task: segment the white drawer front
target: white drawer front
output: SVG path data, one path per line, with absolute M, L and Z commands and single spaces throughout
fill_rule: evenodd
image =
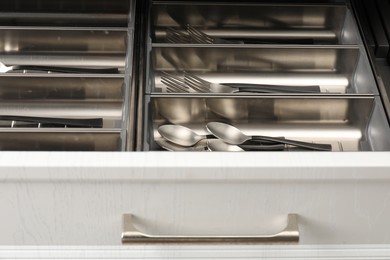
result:
M 145 162 L 161 154 L 144 154 L 147 158 L 134 158 L 128 154 L 126 164 L 108 167 L 97 167 L 101 162 L 100 156 L 95 156 L 94 164 L 87 160 L 88 156 L 81 156 L 81 160 L 65 163 L 57 167 L 50 167 L 59 158 L 51 156 L 52 162 L 45 166 L 3 168 L 0 185 L 0 206 L 2 210 L 2 220 L 0 224 L 0 245 L 117 245 L 121 244 L 122 214 L 131 213 L 136 216 L 135 226 L 148 234 L 165 235 L 257 235 L 277 233 L 286 225 L 287 213 L 298 213 L 301 244 L 373 244 L 390 243 L 390 221 L 390 178 L 386 177 L 389 167 L 342 167 L 340 163 L 327 167 L 319 165 L 317 169 L 310 166 L 293 167 L 298 158 L 287 160 L 284 165 L 269 167 L 272 161 L 260 168 L 261 159 L 253 163 L 253 167 L 235 166 L 213 166 L 205 159 L 204 167 L 184 166 L 189 155 L 177 156 L 178 167 L 168 167 L 165 163 Z M 125 158 L 120 156 L 108 162 L 114 163 Z M 249 153 L 247 159 L 255 159 Z M 144 162 L 144 168 L 138 166 Z M 229 154 L 225 159 L 231 159 Z

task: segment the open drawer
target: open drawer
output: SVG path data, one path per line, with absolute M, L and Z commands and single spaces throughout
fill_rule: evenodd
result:
M 135 229 L 152 236 L 247 236 L 276 234 L 287 225 L 287 216 L 293 214 L 298 222 L 299 244 L 389 244 L 389 169 L 389 122 L 385 108 L 388 101 L 380 91 L 348 1 L 331 1 L 325 5 L 289 3 L 283 6 L 268 4 L 197 3 L 192 10 L 189 2 L 137 1 L 141 8 L 134 11 L 134 2 L 98 0 L 91 8 L 91 1 L 21 1 L 20 8 L 7 4 L 0 18 L 4 23 L 3 34 L 10 34 L 10 41 L 3 45 L 0 56 L 16 63 L 8 65 L 50 66 L 54 64 L 68 68 L 101 69 L 113 66 L 118 69 L 118 73 L 65 73 L 24 70 L 0 75 L 0 110 L 8 116 L 47 117 L 61 119 L 102 119 L 102 124 L 97 128 L 61 126 L 18 120 L 0 120 L 0 204 L 4 214 L 0 225 L 0 245 L 86 245 L 109 246 L 122 244 L 122 234 L 134 230 L 127 230 L 122 220 L 125 214 L 132 214 Z M 159 126 L 168 124 L 185 125 L 201 135 L 207 135 L 205 124 L 217 121 L 239 126 L 247 135 L 264 135 L 300 141 L 330 144 L 333 152 L 318 152 L 288 148 L 282 152 L 168 152 L 156 142 L 162 139 L 158 131 Z M 321 93 L 224 93 L 170 92 L 163 80 L 164 72 L 181 79 L 189 72 L 215 84 L 246 80 L 267 85 L 277 80 L 277 85 L 296 85 L 319 86 Z M 167 27 L 186 31 L 186 23 L 215 38 L 230 38 L 218 33 L 229 31 L 244 32 L 260 25 L 261 32 L 272 31 L 279 33 L 265 39 L 248 41 L 235 35 L 231 43 L 173 43 L 166 40 Z M 40 7 L 39 2 L 46 6 L 32 13 L 27 12 L 31 6 Z M 289 38 L 284 34 L 291 30 L 300 33 Z M 191 19 L 178 22 L 178 13 Z M 310 38 L 302 31 L 321 34 Z M 141 17 L 136 24 L 132 18 L 136 13 Z M 37 41 L 37 34 L 44 40 Z

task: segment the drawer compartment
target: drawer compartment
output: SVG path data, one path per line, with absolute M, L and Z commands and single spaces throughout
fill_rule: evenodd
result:
M 0 21 L 2 25 L 11 26 L 17 25 L 18 26 L 73 26 L 77 27 L 82 26 L 100 26 L 127 27 L 129 20 L 129 13 L 134 9 L 133 5 L 135 1 L 131 1 L 111 0 L 112 1 L 100 0 L 91 1 L 85 0 L 77 1 L 55 0 L 20 0 L 16 2 L 12 1 L 1 3 Z M 132 14 L 130 19 L 134 19 Z
M 390 143 L 388 138 L 390 131 L 384 112 L 379 99 L 372 97 L 267 97 L 209 97 L 151 96 L 149 107 L 149 120 L 147 121 L 145 146 L 152 150 L 161 149 L 152 140 L 161 139 L 158 130 L 159 126 L 167 124 L 183 125 L 202 135 L 208 134 L 205 125 L 210 122 L 223 122 L 234 125 L 248 135 L 282 136 L 289 139 L 332 144 L 332 151 L 389 151 Z
M 115 101 L 120 102 L 123 98 L 125 82 L 123 75 L 99 75 L 87 74 L 79 75 L 59 74 L 55 75 L 51 74 L 35 74 L 37 73 L 21 74 L 23 75 L 12 73 L 0 75 L 0 100 L 38 100 L 42 101 L 46 100 L 68 100 L 79 101 L 84 100 Z
M 314 86 L 319 86 L 321 93 L 340 94 L 377 94 L 376 84 L 371 72 L 367 58 L 358 47 L 325 46 L 321 47 L 286 47 L 280 46 L 266 47 L 262 46 L 240 47 L 205 47 L 161 45 L 153 45 L 151 52 L 148 85 L 153 89 L 146 90 L 152 92 L 166 92 L 166 84 L 161 84 L 161 71 L 167 72 L 179 76 L 185 71 L 196 75 L 213 83 L 250 83 L 271 85 Z M 189 92 L 197 92 L 191 88 Z
M 239 3 L 218 3 L 154 2 L 152 6 L 151 19 L 151 37 L 153 42 L 198 43 L 197 41 L 186 40 L 184 36 L 172 41 L 169 36 L 170 30 L 178 31 L 178 35 L 187 34 L 185 27 L 189 25 L 212 37 L 239 43 L 282 44 L 357 44 L 359 40 L 358 33 L 349 10 L 345 5 L 331 5 L 273 4 Z
M 103 130 L 96 131 L 79 129 L 81 130 L 61 130 L 57 129 L 53 130 L 43 129 L 14 129 L 10 130 L 0 129 L 0 149 L 3 151 L 66 151 L 120 151 L 121 147 L 120 138 L 120 130 Z
M 98 53 L 116 53 L 125 55 L 126 49 L 126 45 L 127 29 L 116 29 L 83 28 L 63 28 L 59 27 L 55 28 L 25 27 L 2 27 L 0 30 L 0 49 L 3 53 L 7 53 L 11 52 L 21 54 L 38 52 L 42 53 L 61 52 Z

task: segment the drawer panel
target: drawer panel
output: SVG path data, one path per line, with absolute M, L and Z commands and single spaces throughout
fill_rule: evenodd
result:
M 51 160 L 48 167 L 26 158 L 27 165 L 19 166 L 3 163 L 0 188 L 0 205 L 3 210 L 3 220 L 1 226 L 0 245 L 119 245 L 122 228 L 122 214 L 131 213 L 135 215 L 135 225 L 143 232 L 158 235 L 251 235 L 276 233 L 286 226 L 286 216 L 290 213 L 298 214 L 301 244 L 378 244 L 390 242 L 390 236 L 384 231 L 389 229 L 390 208 L 388 201 L 390 197 L 388 171 L 390 166 L 385 161 L 386 153 L 377 153 L 372 157 L 369 152 L 344 156 L 344 162 L 338 162 L 332 154 L 321 157 L 306 153 L 281 157 L 269 152 L 261 156 L 249 152 L 245 157 L 238 154 L 210 154 L 206 159 L 195 154 L 176 153 L 177 166 L 173 166 L 173 162 L 165 161 L 168 157 L 160 153 L 152 152 L 145 154 L 111 156 L 106 153 L 97 155 L 81 156 L 77 159 L 70 155 L 59 156 L 48 154 L 39 154 Z M 27 157 L 20 153 L 19 158 L 23 160 Z M 60 167 L 50 167 L 51 164 L 63 165 Z M 247 166 L 249 161 L 253 162 L 252 167 Z M 111 167 L 102 166 L 103 161 Z M 203 163 L 200 167 L 200 158 Z

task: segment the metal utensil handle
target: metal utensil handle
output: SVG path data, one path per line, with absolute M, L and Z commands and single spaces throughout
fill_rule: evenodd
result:
M 252 144 L 248 144 L 250 145 L 237 145 L 241 148 L 246 151 L 282 151 L 286 149 L 286 148 L 285 144 L 277 144 L 261 145 L 263 144 L 258 145 Z
M 295 243 L 299 242 L 299 232 L 297 218 L 297 214 L 288 214 L 286 227 L 281 232 L 271 235 L 261 235 L 239 236 L 159 236 L 147 235 L 137 230 L 133 224 L 133 214 L 123 214 L 123 222 L 122 243 L 127 244 L 167 244 L 189 244 L 187 243 L 194 244 L 214 243 L 223 244 L 227 243 L 244 244 L 273 243 Z
M 38 123 L 50 125 L 55 125 L 81 127 L 102 128 L 103 126 L 103 119 L 101 118 L 87 118 L 83 119 L 71 118 L 56 118 L 42 117 L 22 116 L 4 115 L 0 115 L 0 120 L 9 121 L 14 121 L 34 123 Z
M 295 146 L 302 147 L 313 150 L 324 151 L 332 151 L 332 147 L 330 144 L 326 144 L 312 143 L 299 141 L 287 139 L 282 139 L 274 137 L 262 136 L 253 136 L 252 135 L 251 140 L 261 140 L 272 141 L 280 143 L 293 145 Z
M 300 86 L 278 85 L 258 84 L 242 83 L 223 83 L 222 85 L 228 86 L 230 87 L 237 88 L 240 90 L 237 92 L 241 92 L 264 93 L 274 93 L 278 92 L 285 93 L 321 93 L 321 91 L 320 87 L 315 85 L 305 86 Z
M 23 70 L 42 71 L 48 72 L 67 73 L 74 73 L 81 74 L 85 73 L 96 74 L 116 74 L 119 72 L 118 68 L 78 68 L 68 67 L 46 66 L 38 66 L 20 65 L 19 65 L 11 67 L 13 71 Z

